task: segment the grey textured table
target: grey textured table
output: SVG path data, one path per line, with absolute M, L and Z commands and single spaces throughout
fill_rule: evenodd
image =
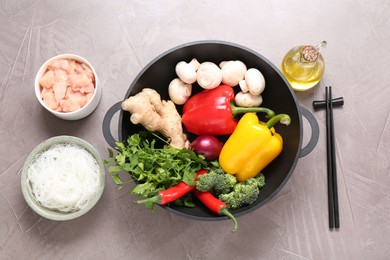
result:
M 295 259 L 389 259 L 390 251 L 390 93 L 389 82 L 390 2 L 386 0 L 273 1 L 46 1 L 0 1 L 0 259 Z M 106 188 L 100 201 L 90 213 L 78 219 L 66 222 L 53 222 L 34 214 L 23 199 L 20 187 L 20 170 L 29 152 L 40 142 L 53 136 L 65 134 L 81 137 L 95 146 L 103 157 L 107 156 L 107 146 L 101 131 L 103 116 L 110 106 L 123 98 L 131 82 L 143 67 L 157 55 L 182 43 L 209 39 L 225 40 L 246 46 L 262 54 L 279 67 L 284 54 L 295 45 L 316 44 L 323 40 L 329 41 L 323 53 L 326 61 L 326 70 L 321 83 L 312 90 L 296 94 L 300 104 L 313 112 L 320 126 L 320 139 L 314 151 L 299 160 L 293 176 L 277 196 L 269 203 L 252 213 L 239 218 L 239 232 L 230 234 L 230 221 L 208 222 L 190 220 L 158 208 L 153 214 L 143 207 L 131 203 L 135 198 L 125 189 L 118 191 L 108 175 Z M 95 66 L 103 89 L 102 102 L 92 115 L 80 121 L 70 122 L 57 119 L 41 108 L 34 95 L 33 82 L 37 70 L 46 59 L 61 53 L 73 53 L 83 56 Z M 323 99 L 326 85 L 333 85 L 333 95 L 345 97 L 345 106 L 334 111 L 336 132 L 341 228 L 337 231 L 329 231 L 327 213 L 325 111 L 312 111 L 312 100 Z M 310 135 L 308 124 L 304 123 L 305 139 Z

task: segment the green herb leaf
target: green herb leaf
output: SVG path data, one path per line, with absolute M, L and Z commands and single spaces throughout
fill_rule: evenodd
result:
M 122 171 L 123 167 L 122 169 L 122 166 L 116 165 L 118 166 L 112 166 L 108 167 L 108 173 L 111 174 L 115 174 L 121 171 Z
M 196 185 L 195 176 L 196 176 L 196 172 L 192 171 L 187 171 L 183 173 L 182 181 L 186 183 L 187 185 L 192 186 Z
M 109 154 L 109 158 L 113 158 L 114 156 L 113 150 L 109 148 L 107 148 Z
M 116 142 L 117 151 L 116 155 L 111 149 L 107 149 L 113 165 L 108 167 L 108 171 L 117 185 L 124 185 L 119 176 L 121 172 L 128 173 L 137 183 L 130 192 L 141 197 L 150 197 L 155 195 L 160 191 L 166 189 L 175 185 L 181 181 L 183 181 L 189 185 L 195 185 L 194 179 L 197 171 L 207 167 L 208 163 L 203 156 L 196 155 L 193 151 L 186 149 L 178 149 L 171 147 L 165 139 L 157 134 L 146 132 L 140 132 L 129 136 L 126 143 L 122 142 Z M 191 206 L 191 201 L 187 200 L 183 205 Z
M 119 175 L 113 175 L 111 176 L 113 180 L 115 183 L 115 184 L 119 185 L 123 185 L 123 184 L 122 180 L 117 176 Z

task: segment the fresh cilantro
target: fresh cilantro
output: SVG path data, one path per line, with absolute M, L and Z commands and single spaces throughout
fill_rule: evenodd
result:
M 151 197 L 155 195 L 160 191 L 166 189 L 175 185 L 181 181 L 183 181 L 189 185 L 195 185 L 194 179 L 197 171 L 203 168 L 207 168 L 208 163 L 202 155 L 196 155 L 193 151 L 186 149 L 179 149 L 171 147 L 163 138 L 153 133 L 141 132 L 128 137 L 127 142 L 116 142 L 117 153 L 116 154 L 109 148 L 109 159 L 104 162 L 115 164 L 108 167 L 108 171 L 115 183 L 121 187 L 125 184 L 119 175 L 122 171 L 128 173 L 136 183 L 136 184 L 130 192 L 142 197 Z M 193 204 L 188 198 L 180 202 L 186 206 L 192 206 Z

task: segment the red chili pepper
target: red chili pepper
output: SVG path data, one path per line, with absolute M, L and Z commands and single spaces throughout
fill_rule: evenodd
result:
M 213 194 L 207 191 L 206 192 L 202 192 L 196 189 L 195 188 L 192 192 L 203 204 L 213 212 L 219 215 L 224 215 L 230 218 L 233 222 L 234 223 L 233 228 L 233 232 L 237 231 L 237 226 L 238 226 L 236 218 L 228 211 L 228 208 L 226 204 L 220 200 L 213 196 Z
M 184 104 L 183 108 L 182 123 L 189 132 L 199 135 L 227 135 L 233 132 L 238 122 L 234 117 L 238 114 L 250 112 L 266 112 L 268 118 L 272 117 L 275 113 L 271 109 L 260 107 L 237 107 L 233 104 L 234 96 L 234 91 L 231 86 L 225 85 L 221 85 L 213 89 L 204 90 L 194 95 Z
M 167 189 L 159 192 L 156 196 L 149 198 L 137 201 L 138 204 L 152 203 L 157 204 L 164 205 L 168 203 L 172 202 L 180 198 L 195 188 L 195 184 L 194 186 L 189 186 L 189 185 L 182 181 L 178 183 L 178 184 Z M 195 181 L 197 180 L 199 175 L 207 173 L 207 171 L 203 169 L 201 169 L 196 173 L 195 177 Z

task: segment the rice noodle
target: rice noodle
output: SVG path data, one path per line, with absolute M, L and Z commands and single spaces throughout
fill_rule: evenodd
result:
M 29 167 L 27 174 L 27 180 L 32 193 L 36 199 L 42 206 L 46 208 L 63 212 L 72 212 L 77 211 L 85 207 L 94 196 L 98 189 L 100 184 L 99 173 L 99 165 L 93 156 L 84 149 L 74 144 L 59 144 L 53 146 L 46 151 L 38 155 Z

